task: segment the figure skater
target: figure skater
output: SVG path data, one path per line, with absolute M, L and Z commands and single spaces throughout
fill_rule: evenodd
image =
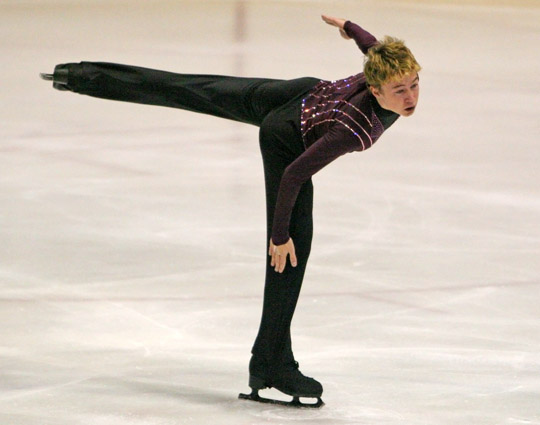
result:
M 258 126 L 260 148 L 263 160 L 266 197 L 267 237 L 268 245 L 262 318 L 249 365 L 249 383 L 252 393 L 240 397 L 265 402 L 277 402 L 257 395 L 260 389 L 272 387 L 293 397 L 290 405 L 303 405 L 298 397 L 316 398 L 316 402 L 308 406 L 321 406 L 322 384 L 301 373 L 292 351 L 290 328 L 311 249 L 313 192 L 311 177 L 328 164 L 344 154 L 367 149 L 401 116 L 413 115 L 418 102 L 420 65 L 402 41 L 388 36 L 380 41 L 359 26 L 349 21 L 323 15 L 323 21 L 336 27 L 345 39 L 353 39 L 366 56 L 363 72 L 338 81 L 327 81 L 309 77 L 287 80 L 207 75 L 180 74 L 112 63 L 88 62 L 61 64 L 56 66 L 53 74 L 41 74 L 42 78 L 52 81 L 55 88 L 106 99 L 178 108 L 234 120 Z

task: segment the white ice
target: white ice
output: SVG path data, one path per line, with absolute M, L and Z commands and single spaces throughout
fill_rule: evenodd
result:
M 0 324 L 0 425 L 145 425 L 195 424 L 540 425 L 540 199 L 539 179 L 540 7 L 537 1 L 261 1 L 0 0 Z M 404 38 L 421 63 L 421 99 L 415 116 L 399 120 L 369 151 L 345 156 L 315 176 L 315 236 L 313 251 L 293 327 L 294 350 L 303 372 L 323 382 L 325 408 L 307 411 L 265 406 L 237 400 L 237 393 L 247 390 L 247 367 L 260 316 L 265 248 L 263 183 L 256 128 L 178 110 L 110 102 L 58 91 L 38 78 L 38 72 L 51 72 L 55 64 L 85 60 L 118 62 L 174 71 L 289 78 L 309 75 L 332 80 L 360 72 L 363 60 L 357 48 L 320 20 L 321 12 L 353 19 L 378 36 L 389 34 Z

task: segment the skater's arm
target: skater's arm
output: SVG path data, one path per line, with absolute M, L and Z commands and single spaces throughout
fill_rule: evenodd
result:
M 326 15 L 322 15 L 322 19 L 328 24 L 338 28 L 343 38 L 348 39 L 354 39 L 356 43 L 365 55 L 369 48 L 377 44 L 378 42 L 376 38 L 371 34 L 356 24 L 355 24 L 350 21 L 340 18 L 331 17 Z
M 363 150 L 362 145 L 357 137 L 351 133 L 345 127 L 336 126 L 319 139 L 292 163 L 286 168 L 281 181 L 275 210 L 272 233 L 272 240 L 275 245 L 285 244 L 289 239 L 289 224 L 293 208 L 302 185 L 316 173 L 339 157 L 350 152 Z

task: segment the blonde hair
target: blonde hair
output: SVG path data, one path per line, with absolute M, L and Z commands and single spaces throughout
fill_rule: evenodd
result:
M 421 70 L 420 66 L 409 49 L 407 48 L 402 40 L 389 36 L 385 36 L 383 40 L 369 49 L 366 58 L 364 65 L 364 73 L 368 84 L 376 88 L 380 89 L 383 84 L 400 79 L 405 76 Z

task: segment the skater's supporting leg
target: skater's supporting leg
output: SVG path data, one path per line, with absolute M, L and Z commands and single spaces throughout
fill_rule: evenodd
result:
M 291 347 L 290 328 L 300 291 L 311 247 L 313 225 L 312 221 L 313 189 L 312 182 L 308 181 L 302 187 L 299 193 L 292 213 L 289 231 L 294 241 L 298 263 L 296 267 L 287 267 L 283 273 L 277 273 L 271 265 L 268 256 L 266 275 L 263 312 L 259 332 L 252 351 L 253 355 L 250 365 L 250 385 L 255 389 L 271 386 L 275 387 L 288 394 L 315 397 L 319 397 L 323 390 L 318 382 L 301 374 L 295 362 Z M 286 168 L 303 148 L 298 126 L 294 120 L 286 119 L 298 105 L 292 105 L 269 114 L 261 127 L 260 141 L 263 157 L 266 191 L 268 240 L 271 233 L 275 206 L 282 176 Z
M 297 267 L 287 267 L 283 273 L 277 273 L 271 265 L 269 256 L 266 271 L 263 311 L 258 335 L 252 351 L 253 355 L 250 373 L 264 380 L 267 386 L 274 386 L 283 391 L 287 388 L 294 392 L 294 383 L 287 383 L 280 379 L 285 371 L 293 375 L 297 373 L 291 345 L 290 327 L 299 296 L 311 248 L 312 234 L 313 230 L 311 213 L 313 194 L 313 188 L 311 182 L 307 182 L 302 188 L 298 196 L 296 205 L 291 218 L 290 234 L 294 241 L 297 259 Z M 270 213 L 268 235 L 271 231 L 272 216 Z
M 81 94 L 112 100 L 177 108 L 253 124 L 260 125 L 267 114 L 272 110 L 307 92 L 319 81 L 313 78 L 302 78 L 291 80 L 279 80 L 260 78 L 249 78 L 196 74 L 181 74 L 127 65 L 98 62 L 82 62 L 59 65 L 55 68 L 55 73 L 61 81 L 62 87 Z

